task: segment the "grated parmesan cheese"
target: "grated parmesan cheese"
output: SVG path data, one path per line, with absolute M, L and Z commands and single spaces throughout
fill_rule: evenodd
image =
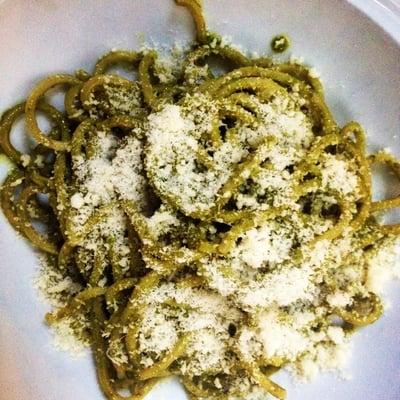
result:
M 334 156 L 335 155 L 326 154 L 321 170 L 322 174 L 322 187 L 329 187 L 340 192 L 344 195 L 356 192 L 358 184 L 358 179 L 355 173 L 349 170 L 348 165 L 344 160 L 341 160 Z
M 260 334 L 258 336 L 263 346 L 263 353 L 266 359 L 281 358 L 291 361 L 295 360 L 298 356 L 300 354 L 306 350 L 310 344 L 310 338 L 298 330 L 293 324 L 286 322 L 280 322 L 279 314 L 274 309 L 260 314 L 258 326 L 260 330 Z
M 387 247 L 380 250 L 368 261 L 368 271 L 366 284 L 367 290 L 377 293 L 382 293 L 384 286 L 391 280 L 396 279 L 400 279 L 400 269 L 398 264 L 400 247 L 398 241 L 396 240 Z
M 90 346 L 89 342 L 79 338 L 77 335 L 77 331 L 73 327 L 76 323 L 77 320 L 75 316 L 74 319 L 70 318 L 65 318 L 56 322 L 52 324 L 53 340 L 54 347 L 62 351 L 69 353 L 72 357 L 77 358 L 81 357 L 86 355 Z
M 304 301 L 313 299 L 314 286 L 310 281 L 311 270 L 303 268 L 294 268 L 290 269 L 284 269 L 281 271 L 274 271 L 266 276 L 261 282 L 254 282 L 244 289 L 239 289 L 238 299 L 241 304 L 247 309 L 253 309 L 259 307 L 267 307 L 276 304 L 280 306 L 286 306 L 300 300 Z
M 260 268 L 266 264 L 272 265 L 280 263 L 289 258 L 289 252 L 292 246 L 293 242 L 290 237 L 286 237 L 287 233 L 285 230 L 279 230 L 273 228 L 275 227 L 266 225 L 258 229 L 252 229 L 246 232 L 242 237 L 240 244 L 234 248 L 233 256 L 240 256 L 245 263 L 253 268 Z
M 337 291 L 332 294 L 327 295 L 327 300 L 328 302 L 332 307 L 343 308 L 351 304 L 352 302 L 352 298 L 350 294 L 345 292 L 339 291 Z
M 23 167 L 27 167 L 30 163 L 31 162 L 31 158 L 29 154 L 22 154 L 20 158 L 21 160 L 22 165 Z

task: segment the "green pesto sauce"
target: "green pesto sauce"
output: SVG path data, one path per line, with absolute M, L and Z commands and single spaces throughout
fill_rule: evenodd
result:
M 282 34 L 274 37 L 271 42 L 271 48 L 274 52 L 281 53 L 288 49 L 289 45 L 290 47 L 290 42 L 289 38 L 285 35 L 283 35 Z
M 206 45 L 207 45 L 211 48 L 213 48 L 221 44 L 222 40 L 222 39 L 221 35 L 215 32 L 212 32 L 208 31 L 207 34 L 207 38 Z

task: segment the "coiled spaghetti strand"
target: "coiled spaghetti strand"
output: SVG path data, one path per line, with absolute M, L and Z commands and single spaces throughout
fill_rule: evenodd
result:
M 28 185 L 23 189 L 21 193 L 16 207 L 17 211 L 18 218 L 21 223 L 21 229 L 23 233 L 35 247 L 37 247 L 47 253 L 57 255 L 59 251 L 58 247 L 55 243 L 50 241 L 43 235 L 38 233 L 36 229 L 32 225 L 29 218 L 28 211 L 28 202 L 31 197 L 37 194 L 41 193 L 41 189 L 33 185 Z
M 155 109 L 157 105 L 157 99 L 151 80 L 150 73 L 150 69 L 153 65 L 156 59 L 156 53 L 151 51 L 144 55 L 139 65 L 139 80 L 141 85 L 141 89 L 144 97 L 144 99 L 147 104 L 151 109 Z
M 190 12 L 193 18 L 195 24 L 197 36 L 197 41 L 201 44 L 207 43 L 208 34 L 205 22 L 202 11 L 201 0 L 175 0 L 176 4 L 180 6 L 186 7 Z
M 70 149 L 70 145 L 69 141 L 62 141 L 49 138 L 39 127 L 36 117 L 36 112 L 39 108 L 39 102 L 46 92 L 55 86 L 62 85 L 76 85 L 80 83 L 78 79 L 70 75 L 64 75 L 54 75 L 44 79 L 36 86 L 27 99 L 25 109 L 25 115 L 27 130 L 37 142 L 43 144 L 43 145 L 56 151 L 67 151 Z M 69 130 L 67 123 L 63 116 L 57 112 L 52 112 L 48 115 L 60 126 L 62 130 Z
M 262 373 L 259 367 L 255 364 L 244 361 L 243 360 L 241 364 L 254 380 L 265 390 L 276 398 L 280 400 L 284 400 L 286 397 L 286 392 L 285 390 Z
M 18 169 L 14 169 L 7 177 L 1 188 L 1 204 L 2 210 L 7 219 L 13 228 L 18 232 L 22 232 L 22 226 L 23 222 L 20 218 L 17 212 L 16 206 L 14 202 L 14 193 L 16 188 L 22 184 L 25 179 L 23 172 Z
M 137 67 L 142 57 L 143 56 L 139 53 L 132 51 L 119 50 L 115 51 L 108 52 L 98 60 L 95 66 L 94 71 L 94 75 L 102 75 L 106 73 L 108 69 L 116 65 L 126 64 L 132 67 Z
M 373 323 L 380 318 L 383 312 L 383 306 L 378 296 L 373 293 L 369 293 L 369 296 L 366 298 L 358 299 L 358 302 L 352 305 L 350 309 L 340 309 L 336 310 L 339 316 L 344 320 L 349 323 L 357 327 L 364 326 L 368 325 Z M 364 309 L 368 308 L 368 310 Z
M 161 376 L 163 376 L 163 374 L 172 363 L 177 359 L 181 357 L 185 354 L 187 347 L 190 341 L 190 333 L 180 338 L 177 343 L 171 351 L 163 357 L 160 361 L 149 367 L 140 371 L 139 375 L 139 379 L 144 380 Z
M 86 110 L 83 107 L 80 98 L 80 93 L 84 83 L 81 83 L 70 87 L 65 94 L 64 105 L 66 112 L 69 118 L 76 121 L 81 122 L 87 118 Z
M 102 305 L 100 301 L 96 300 L 93 306 L 93 322 L 92 345 L 98 379 L 101 389 L 109 400 L 142 400 L 146 395 L 157 383 L 159 379 L 151 379 L 147 381 L 139 388 L 138 392 L 134 393 L 127 397 L 119 395 L 112 382 L 113 378 L 110 372 L 110 362 L 107 357 L 107 348 L 105 340 L 102 335 L 104 325 L 106 318 L 102 309 Z
M 100 287 L 88 287 L 88 288 L 80 292 L 72 298 L 70 302 L 65 306 L 59 309 L 55 312 L 46 314 L 46 319 L 47 323 L 51 324 L 69 315 L 73 315 L 75 311 L 79 308 L 83 306 L 91 300 L 100 296 L 103 296 L 106 292 L 106 288 Z

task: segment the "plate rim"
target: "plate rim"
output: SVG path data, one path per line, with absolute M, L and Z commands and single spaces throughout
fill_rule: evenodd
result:
M 349 4 L 365 15 L 374 23 L 378 25 L 382 29 L 395 41 L 398 46 L 400 46 L 400 0 L 346 0 Z

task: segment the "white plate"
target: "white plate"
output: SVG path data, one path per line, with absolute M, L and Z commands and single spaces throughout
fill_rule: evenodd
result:
M 398 0 L 351 0 L 355 7 L 343 0 L 207 0 L 205 4 L 207 20 L 211 29 L 232 37 L 234 42 L 250 50 L 265 51 L 273 34 L 286 32 L 292 39 L 291 53 L 301 56 L 320 71 L 326 87 L 327 99 L 339 123 L 354 119 L 360 121 L 367 129 L 370 144 L 382 147 L 390 146 L 399 155 L 400 113 L 400 10 Z M 79 67 L 90 68 L 97 57 L 111 48 L 138 48 L 141 32 L 145 38 L 165 43 L 189 39 L 193 33 L 192 23 L 186 11 L 173 5 L 172 0 L 6 0 L 0 2 L 0 111 L 12 105 L 25 96 L 36 80 L 55 71 L 71 71 Z M 0 400 L 99 400 L 103 398 L 98 388 L 90 356 L 77 361 L 52 347 L 50 330 L 42 323 L 47 306 L 41 304 L 32 286 L 32 277 L 38 263 L 29 247 L 0 217 Z M 278 375 L 276 379 L 288 388 L 288 400 L 320 399 L 325 400 L 396 400 L 400 399 L 400 284 L 394 283 L 389 291 L 393 306 L 380 321 L 364 330 L 354 341 L 354 355 L 349 369 L 353 377 L 349 382 L 329 375 L 320 376 L 314 383 L 294 386 L 286 376 Z M 148 399 L 185 399 L 183 393 L 177 384 L 166 383 L 151 394 Z

